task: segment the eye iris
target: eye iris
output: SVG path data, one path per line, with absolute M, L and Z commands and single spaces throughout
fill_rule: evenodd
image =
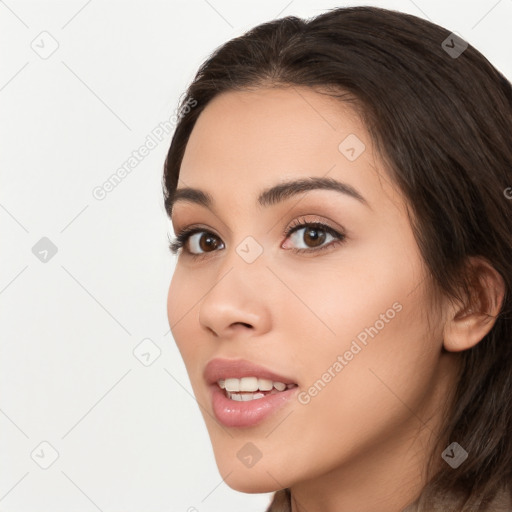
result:
M 313 242 L 312 246 L 314 247 L 318 245 L 322 245 L 322 244 L 325 240 L 326 236 L 324 232 L 320 229 L 312 228 L 305 230 L 305 237 L 309 238 L 313 240 Z M 322 233 L 321 235 L 318 235 L 318 232 Z
M 215 237 L 209 236 L 201 236 L 200 239 L 199 245 L 202 251 L 208 252 L 209 249 L 216 249 L 218 245 L 216 241 Z

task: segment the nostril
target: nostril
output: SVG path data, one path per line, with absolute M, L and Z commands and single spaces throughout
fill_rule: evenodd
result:
M 243 326 L 244 327 L 251 328 L 253 327 L 251 324 L 243 322 L 233 322 L 231 325 L 232 328 L 236 328 L 235 329 Z

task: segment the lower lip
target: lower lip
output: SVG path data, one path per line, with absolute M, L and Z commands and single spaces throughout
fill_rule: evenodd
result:
M 217 384 L 211 385 L 213 411 L 217 420 L 227 427 L 248 427 L 255 426 L 290 402 L 291 398 L 297 394 L 298 386 L 271 395 L 267 395 L 261 398 L 244 402 L 232 400 L 226 397 L 225 392 Z

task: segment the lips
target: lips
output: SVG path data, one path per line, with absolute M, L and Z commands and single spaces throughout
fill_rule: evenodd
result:
M 246 360 L 240 359 L 233 360 L 216 358 L 208 362 L 204 371 L 204 377 L 208 387 L 210 403 L 214 414 L 217 420 L 227 427 L 254 427 L 280 411 L 292 403 L 292 399 L 298 392 L 298 385 L 289 377 L 275 372 L 269 369 Z M 219 381 L 229 384 L 228 378 L 234 381 L 246 377 L 257 377 L 259 383 L 261 379 L 267 380 L 266 389 L 269 383 L 286 385 L 287 389 L 280 391 L 275 389 L 254 393 L 229 393 L 227 389 L 221 389 Z
M 242 359 L 235 360 L 216 358 L 209 361 L 204 370 L 204 378 L 209 385 L 214 384 L 221 379 L 233 378 L 254 377 L 271 380 L 275 382 L 281 382 L 285 384 L 297 384 L 292 378 L 279 374 L 269 369 L 246 360 Z

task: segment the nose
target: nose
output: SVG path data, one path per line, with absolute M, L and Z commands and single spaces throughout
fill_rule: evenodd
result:
M 235 253 L 232 257 L 227 258 L 219 271 L 200 305 L 199 312 L 199 322 L 202 328 L 208 330 L 216 337 L 223 339 L 231 339 L 236 336 L 255 337 L 263 335 L 270 330 L 272 321 L 271 309 L 272 305 L 269 300 L 269 288 L 270 284 L 268 279 L 271 275 L 262 260 L 248 264 Z

